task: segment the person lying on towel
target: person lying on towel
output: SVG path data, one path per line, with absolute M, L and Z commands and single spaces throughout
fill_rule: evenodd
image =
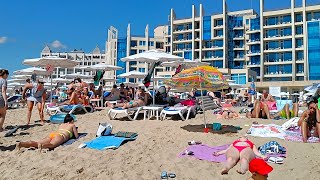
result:
M 245 174 L 248 170 L 249 166 L 249 162 L 257 156 L 262 158 L 265 159 L 266 157 L 260 153 L 255 145 L 245 137 L 240 137 L 240 138 L 236 140 L 225 150 L 214 152 L 213 155 L 216 156 L 223 154 L 226 154 L 227 160 L 221 173 L 222 175 L 227 174 L 229 170 L 233 167 L 239 162 L 240 164 L 240 169 L 236 171 L 240 174 Z
M 256 118 L 271 119 L 270 112 L 267 104 L 263 103 L 262 103 L 258 100 L 256 100 L 254 104 L 254 108 L 249 112 L 247 112 L 246 117 L 249 118 Z
M 73 117 L 69 114 L 67 114 L 64 119 L 64 123 L 60 125 L 58 130 L 55 132 L 50 133 L 47 137 L 39 141 L 33 141 L 21 142 L 17 143 L 16 148 L 19 151 L 21 147 L 28 148 L 32 147 L 37 148 L 41 150 L 42 149 L 53 149 L 68 141 L 69 139 L 73 138 L 77 138 L 79 137 L 77 129 L 74 123 L 74 121 Z
M 136 95 L 135 99 L 128 102 L 123 103 L 119 103 L 115 105 L 114 105 L 111 103 L 107 103 L 108 107 L 115 108 L 120 108 L 125 109 L 137 107 L 145 106 L 149 104 L 150 104 L 150 95 L 147 93 L 141 88 L 139 88 Z
M 320 111 L 314 101 L 310 101 L 308 104 L 308 109 L 304 111 L 298 122 L 298 126 L 300 126 L 303 139 L 303 142 L 307 142 L 308 137 L 312 136 L 312 134 L 316 137 L 320 137 Z
M 220 112 L 220 116 L 221 114 L 222 118 L 227 119 L 234 119 L 239 118 L 240 115 L 235 111 L 231 109 L 225 108 Z

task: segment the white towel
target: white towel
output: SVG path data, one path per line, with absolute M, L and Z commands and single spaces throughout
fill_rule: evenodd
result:
M 297 127 L 298 126 L 298 122 L 300 118 L 299 117 L 296 117 L 292 118 L 286 122 L 281 126 L 282 130 L 286 130 L 292 127 Z

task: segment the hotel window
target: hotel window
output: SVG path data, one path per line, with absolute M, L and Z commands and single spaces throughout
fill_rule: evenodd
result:
M 312 16 L 311 12 L 308 12 L 307 15 L 307 21 L 311 21 L 312 20 Z
M 145 46 L 146 45 L 146 41 L 139 41 L 139 45 L 141 46 Z
M 145 50 L 139 50 L 139 53 L 145 52 Z
M 149 44 L 149 46 L 154 46 L 154 42 L 152 41 L 150 41 Z
M 292 35 L 292 31 L 291 28 L 284 28 L 284 36 L 287 36 Z
M 296 48 L 302 48 L 303 46 L 303 39 L 296 39 Z
M 249 19 L 246 19 L 246 25 L 249 25 Z
M 290 40 L 284 40 L 284 49 L 288 49 L 292 48 L 292 41 Z
M 130 55 L 132 55 L 137 54 L 137 50 L 130 50 Z
M 313 15 L 313 19 L 320 20 L 320 12 L 314 12 Z
M 304 71 L 304 65 L 302 64 L 297 64 L 296 69 L 296 73 L 303 73 Z
M 283 19 L 283 23 L 290 23 L 291 21 L 291 15 L 287 15 L 282 17 Z
M 131 47 L 136 47 L 137 45 L 137 41 L 131 41 L 130 44 Z
M 159 42 L 156 42 L 156 49 L 162 49 L 163 47 L 163 43 Z
M 302 35 L 303 33 L 303 26 L 296 26 L 295 32 L 296 30 L 296 35 Z
M 304 58 L 304 52 L 303 51 L 299 51 L 297 52 L 296 53 L 296 58 L 299 62 L 299 60 L 303 60 Z
M 170 71 L 170 67 L 166 67 L 165 71 Z
M 302 22 L 303 20 L 302 14 L 298 13 L 300 14 L 295 14 L 295 22 Z
M 211 38 L 211 16 L 207 16 L 203 17 L 203 40 L 210 40 Z

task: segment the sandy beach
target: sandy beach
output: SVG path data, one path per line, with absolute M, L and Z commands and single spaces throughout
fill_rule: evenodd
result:
M 250 175 L 249 171 L 244 175 L 239 175 L 236 171 L 238 165 L 230 171 L 228 175 L 220 175 L 222 165 L 218 163 L 214 163 L 190 158 L 178 158 L 178 154 L 184 150 L 187 146 L 187 142 L 191 140 L 196 140 L 201 142 L 210 146 L 216 146 L 230 143 L 240 136 L 245 134 L 249 127 L 244 124 L 251 124 L 255 120 L 246 118 L 235 120 L 228 120 L 216 119 L 215 115 L 210 111 L 205 112 L 209 123 L 218 122 L 238 126 L 244 128 L 237 133 L 220 135 L 218 134 L 198 132 L 190 132 L 182 128 L 187 125 L 198 125 L 203 124 L 203 115 L 199 114 L 194 118 L 187 121 L 175 120 L 166 120 L 162 121 L 152 120 L 148 120 L 126 121 L 126 119 L 116 120 L 109 120 L 106 115 L 107 110 L 83 115 L 77 115 L 78 120 L 76 124 L 79 128 L 79 132 L 89 133 L 86 137 L 82 138 L 71 145 L 63 147 L 59 147 L 52 151 L 43 151 L 41 154 L 34 150 L 23 149 L 21 153 L 14 151 L 16 141 L 38 140 L 48 135 L 51 131 L 55 131 L 58 125 L 48 123 L 43 126 L 36 124 L 28 128 L 19 129 L 13 136 L 4 138 L 2 132 L 0 140 L 0 179 L 112 179 L 160 179 L 160 175 L 162 171 L 173 172 L 177 175 L 175 179 L 247 179 Z M 275 170 L 269 175 L 269 179 L 288 179 L 292 180 L 297 179 L 319 179 L 320 174 L 319 161 L 320 159 L 318 143 L 310 144 L 305 144 L 297 142 L 290 142 L 275 138 L 271 138 L 249 137 L 258 147 L 271 140 L 275 140 L 287 148 L 288 156 L 282 165 L 270 164 Z M 110 122 L 113 126 L 113 132 L 122 131 L 138 132 L 138 139 L 126 143 L 116 150 L 110 150 L 100 151 L 87 148 L 79 149 L 79 145 L 94 138 L 99 122 Z M 8 110 L 5 126 L 22 125 L 26 120 L 27 108 L 18 109 Z M 260 124 L 267 124 L 272 123 L 281 124 L 285 121 L 272 121 L 256 119 Z M 32 118 L 32 123 L 39 118 L 35 109 Z M 46 116 L 46 120 L 50 117 Z

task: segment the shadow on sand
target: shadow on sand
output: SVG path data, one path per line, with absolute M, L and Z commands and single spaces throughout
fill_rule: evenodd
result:
M 234 126 L 230 125 L 222 125 L 222 129 L 220 130 L 213 130 L 212 125 L 213 124 L 208 124 L 207 127 L 208 128 L 210 133 L 219 134 L 236 133 L 238 133 L 239 132 L 237 131 L 242 129 L 239 127 Z M 200 124 L 202 125 L 188 125 L 181 127 L 183 129 L 189 132 L 204 132 L 204 124 Z

